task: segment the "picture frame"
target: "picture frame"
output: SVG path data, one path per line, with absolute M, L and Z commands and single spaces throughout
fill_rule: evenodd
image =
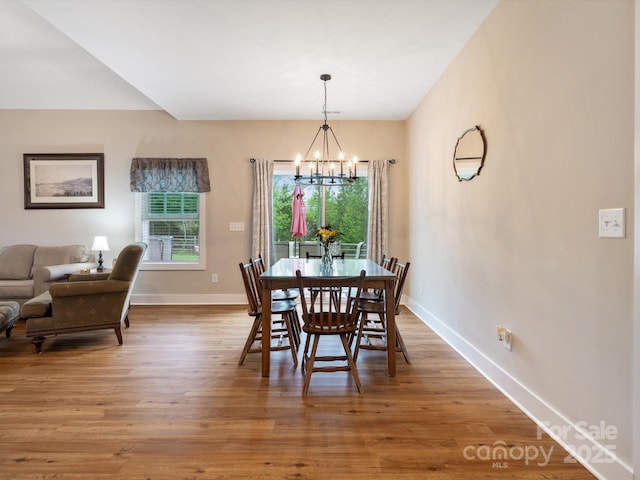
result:
M 60 209 L 83 208 L 104 208 L 104 153 L 81 153 L 59 154 L 48 153 L 46 154 L 24 154 L 24 209 Z

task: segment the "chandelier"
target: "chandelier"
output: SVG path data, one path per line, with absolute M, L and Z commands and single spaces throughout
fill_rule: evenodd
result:
M 295 160 L 295 174 L 294 178 L 297 184 L 325 186 L 342 186 L 352 184 L 357 178 L 357 155 L 347 160 L 335 134 L 327 122 L 327 81 L 331 79 L 331 75 L 323 74 L 319 77 L 324 83 L 324 104 L 323 108 L 324 124 L 320 126 L 304 157 L 298 154 Z M 335 143 L 335 147 L 330 148 L 330 139 Z M 315 152 L 312 158 L 308 156 L 315 147 Z M 309 172 L 301 175 L 301 170 Z

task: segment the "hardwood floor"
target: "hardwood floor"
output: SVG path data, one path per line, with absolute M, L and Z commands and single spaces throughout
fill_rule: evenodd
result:
M 242 367 L 236 365 L 251 323 L 244 307 L 199 306 L 189 307 L 133 307 L 130 314 L 131 328 L 123 331 L 124 345 L 118 346 L 114 331 L 90 332 L 47 339 L 41 355 L 36 355 L 20 321 L 10 338 L 0 337 L 0 479 L 112 480 L 275 479 L 364 479 L 391 480 L 414 479 L 594 479 L 579 463 L 565 463 L 566 452 L 545 435 L 538 439 L 536 425 L 406 309 L 397 320 L 413 361 L 407 366 L 399 353 L 397 377 L 387 378 L 382 351 L 361 351 L 358 366 L 365 394 L 359 396 L 348 373 L 313 374 L 308 398 L 301 397 L 302 373 L 293 367 L 289 351 L 272 352 L 271 378 L 261 378 L 260 354 L 250 354 Z M 491 459 L 504 446 L 507 458 Z

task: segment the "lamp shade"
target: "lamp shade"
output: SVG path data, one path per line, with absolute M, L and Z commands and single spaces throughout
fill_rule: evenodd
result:
M 109 251 L 109 248 L 106 236 L 95 236 L 91 250 L 94 251 Z

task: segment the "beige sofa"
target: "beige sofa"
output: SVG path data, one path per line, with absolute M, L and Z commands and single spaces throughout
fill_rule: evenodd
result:
M 69 274 L 77 273 L 81 270 L 86 269 L 96 268 L 97 264 L 84 245 L 48 246 L 39 246 L 27 244 L 19 244 L 0 248 L 0 300 L 14 300 L 22 303 L 48 290 L 53 283 L 64 281 Z

